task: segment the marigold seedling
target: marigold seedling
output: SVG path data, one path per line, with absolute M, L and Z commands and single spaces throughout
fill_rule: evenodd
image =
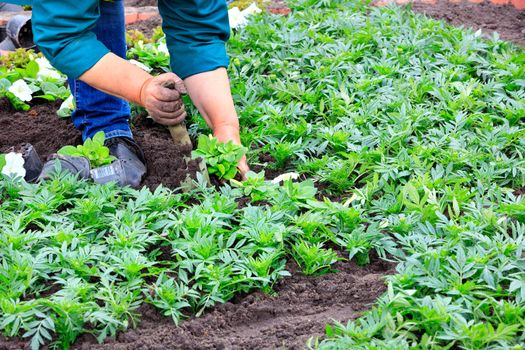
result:
M 202 157 L 206 162 L 209 173 L 215 175 L 220 179 L 230 180 L 234 178 L 237 173 L 237 165 L 239 161 L 246 153 L 247 149 L 243 146 L 237 145 L 230 141 L 223 143 L 211 135 L 208 136 L 202 135 L 198 139 L 198 144 L 197 149 L 192 152 L 192 157 Z

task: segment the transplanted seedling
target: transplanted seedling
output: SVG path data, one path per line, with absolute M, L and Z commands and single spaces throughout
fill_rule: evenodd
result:
M 192 152 L 192 157 L 202 157 L 206 161 L 208 168 L 208 172 L 215 175 L 220 179 L 230 180 L 234 178 L 237 173 L 237 164 L 242 157 L 246 154 L 247 150 L 244 146 L 237 145 L 230 141 L 226 143 L 222 143 L 216 138 L 211 135 L 208 136 L 202 135 L 198 138 L 198 148 Z
M 109 149 L 104 145 L 105 139 L 105 135 L 103 131 L 100 131 L 95 134 L 93 138 L 87 138 L 83 145 L 73 146 L 68 145 L 61 148 L 57 153 L 61 155 L 77 157 L 84 157 L 88 159 L 93 168 L 97 168 L 102 166 L 111 164 L 116 158 L 110 154 Z

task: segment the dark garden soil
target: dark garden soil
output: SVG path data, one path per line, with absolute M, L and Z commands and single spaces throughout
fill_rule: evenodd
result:
M 154 16 L 144 21 L 139 21 L 132 24 L 127 25 L 127 30 L 137 30 L 143 33 L 147 38 L 151 38 L 152 35 L 155 28 L 162 25 L 162 20 L 160 16 Z
M 486 35 L 492 35 L 492 32 L 498 32 L 502 39 L 525 45 L 525 11 L 518 10 L 512 5 L 497 6 L 486 2 L 478 4 L 467 2 L 455 4 L 445 0 L 438 0 L 436 4 L 431 4 L 420 1 L 416 1 L 411 5 L 414 11 L 423 13 L 433 18 L 444 20 L 456 26 L 470 27 L 476 30 L 481 29 Z
M 157 6 L 158 2 L 157 0 L 125 0 L 125 6 L 137 7 L 152 6 Z
M 514 195 L 519 196 L 525 196 L 525 187 L 524 187 L 520 189 L 517 189 L 514 193 Z
M 39 105 L 35 106 L 28 112 L 18 112 L 12 109 L 6 99 L 0 101 L 0 151 L 6 152 L 10 147 L 19 145 L 23 143 L 31 143 L 43 159 L 65 145 L 76 145 L 81 143 L 81 137 L 80 132 L 76 130 L 69 119 L 60 119 L 55 115 L 60 103 Z M 182 156 L 190 156 L 191 149 L 181 149 L 174 144 L 167 129 L 142 116 L 133 119 L 133 131 L 136 141 L 141 145 L 146 157 L 148 172 L 143 183 L 152 189 L 161 184 L 171 188 L 177 187 L 186 177 L 188 173 L 194 176 L 197 168 L 197 162 L 190 162 L 187 167 Z

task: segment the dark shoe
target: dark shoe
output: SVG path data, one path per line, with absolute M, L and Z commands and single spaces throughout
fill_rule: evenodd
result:
M 116 157 L 117 159 L 112 165 L 107 167 L 113 167 L 117 173 L 120 173 L 118 183 L 123 186 L 128 185 L 136 188 L 140 186 L 143 177 L 146 173 L 145 158 L 143 152 L 134 140 L 126 137 L 115 137 L 110 139 L 106 140 L 105 145 L 110 149 L 110 154 Z M 97 170 L 93 169 L 92 175 Z M 97 182 L 96 177 L 93 176 L 94 180 Z

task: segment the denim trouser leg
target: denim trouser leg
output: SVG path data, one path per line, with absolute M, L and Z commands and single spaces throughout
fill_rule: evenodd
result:
M 77 107 L 72 117 L 73 122 L 76 128 L 81 129 L 84 141 L 87 137 L 91 137 L 99 131 L 104 131 L 107 138 L 120 136 L 133 137 L 128 122 L 130 114 L 130 108 L 128 103 L 123 100 L 101 92 L 78 80 L 69 79 L 70 87 L 74 95 Z M 100 17 L 95 28 L 93 30 L 99 40 L 115 54 L 125 59 L 126 54 L 124 0 L 114 0 L 112 1 L 100 1 Z

